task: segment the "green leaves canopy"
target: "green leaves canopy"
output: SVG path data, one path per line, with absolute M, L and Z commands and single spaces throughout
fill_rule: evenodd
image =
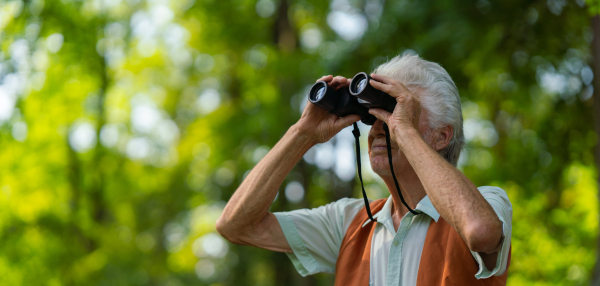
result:
M 513 257 L 509 277 L 509 285 L 584 285 L 590 278 L 598 229 L 597 182 L 592 150 L 598 140 L 592 126 L 592 74 L 589 48 L 592 37 L 588 12 L 582 1 L 475 1 L 329 1 L 139 1 L 135 0 L 89 1 L 5 1 L 0 6 L 0 153 L 0 273 L 4 283 L 14 285 L 47 284 L 172 285 L 195 284 L 249 285 L 332 284 L 331 275 L 299 278 L 283 254 L 228 244 L 215 234 L 214 223 L 226 201 L 244 176 L 299 117 L 308 86 L 325 73 L 350 77 L 360 71 L 370 71 L 385 60 L 404 52 L 416 53 L 445 67 L 455 80 L 462 98 L 468 144 L 458 165 L 478 185 L 496 185 L 506 189 L 513 204 Z M 273 205 L 272 211 L 318 206 L 342 197 L 360 194 L 352 179 L 353 164 L 339 160 L 352 145 L 344 131 L 330 143 L 317 147 L 293 170 Z M 365 174 L 370 197 L 384 197 L 388 192 L 372 173 Z

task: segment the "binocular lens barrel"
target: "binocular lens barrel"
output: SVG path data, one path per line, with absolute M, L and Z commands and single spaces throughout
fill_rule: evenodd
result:
M 312 86 L 309 93 L 309 100 L 313 103 L 329 112 L 334 110 L 338 104 L 339 98 L 335 96 L 335 90 L 329 87 L 327 83 L 323 81 L 319 81 Z
M 356 74 L 352 80 L 351 83 L 350 87 L 350 91 L 352 95 L 356 96 L 364 92 L 368 85 L 369 77 L 366 73 L 362 72 L 361 72 L 357 74 Z
M 369 84 L 370 76 L 364 72 L 359 72 L 361 73 L 356 74 L 352 80 L 349 90 L 352 95 L 358 98 L 361 104 L 368 108 L 380 108 L 385 110 L 389 112 L 393 112 L 396 104 L 396 100 L 388 94 L 380 90 L 376 89 Z

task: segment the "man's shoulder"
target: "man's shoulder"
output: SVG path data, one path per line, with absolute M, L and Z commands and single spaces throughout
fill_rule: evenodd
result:
M 362 199 L 353 198 L 349 198 L 345 197 L 329 203 L 324 205 L 319 206 L 314 208 L 308 208 L 298 209 L 290 211 L 284 212 L 280 212 L 294 216 L 300 215 L 305 216 L 321 216 L 333 218 L 342 217 L 348 218 L 349 217 L 353 217 L 364 207 L 364 203 Z
M 338 200 L 326 205 L 326 207 L 332 207 L 336 209 L 336 213 L 340 215 L 344 215 L 346 217 L 354 217 L 360 210 L 360 209 L 364 208 L 364 200 L 356 198 L 351 198 L 345 197 L 347 198 L 342 198 Z
M 346 230 L 347 230 L 352 222 L 361 211 L 361 210 L 365 209 L 364 199 L 354 198 L 343 198 L 333 202 L 325 206 L 329 210 L 328 212 L 331 216 L 333 213 L 342 225 L 343 233 L 345 235 Z M 368 199 L 372 206 L 374 200 Z
M 512 214 L 512 203 L 511 203 L 507 193 L 502 188 L 495 186 L 479 186 L 478 189 L 484 198 L 493 206 L 497 212 L 496 206 L 500 206 L 502 209 L 507 210 Z
M 332 203 L 333 204 L 337 204 L 340 209 L 343 209 L 344 214 L 349 218 L 355 216 L 363 209 L 365 209 L 364 199 L 352 198 L 344 198 Z M 377 206 L 385 204 L 385 203 L 388 198 L 375 199 L 377 200 L 368 199 L 370 207 L 373 208 Z
M 477 188 L 483 196 L 484 194 L 484 198 L 487 195 L 493 195 L 500 196 L 507 199 L 508 201 L 508 196 L 506 192 L 502 188 L 495 186 L 481 186 Z
M 505 191 L 501 188 L 497 186 L 493 186 L 485 185 L 486 186 L 482 186 L 476 187 L 481 191 L 493 191 L 504 192 L 505 194 Z

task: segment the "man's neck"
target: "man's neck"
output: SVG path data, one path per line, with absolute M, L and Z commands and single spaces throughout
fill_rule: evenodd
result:
M 396 172 L 396 178 L 398 181 L 404 200 L 413 210 L 416 206 L 426 195 L 424 188 L 416 173 L 412 168 L 410 168 L 401 172 Z M 392 197 L 393 201 L 392 216 L 395 229 L 397 230 L 400 221 L 409 210 L 403 204 L 398 194 L 393 178 L 390 173 L 390 176 L 382 177 Z

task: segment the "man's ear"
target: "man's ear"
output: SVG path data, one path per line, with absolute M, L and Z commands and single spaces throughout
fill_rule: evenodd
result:
M 453 129 L 451 125 L 445 125 L 437 131 L 436 137 L 432 145 L 433 149 L 437 151 L 441 150 L 448 146 L 453 136 Z

